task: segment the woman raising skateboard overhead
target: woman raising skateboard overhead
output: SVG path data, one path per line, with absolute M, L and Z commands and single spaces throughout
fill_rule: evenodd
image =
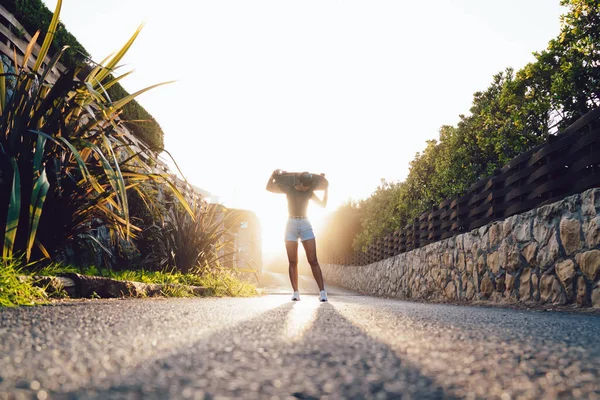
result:
M 306 172 L 298 173 L 286 173 L 276 169 L 269 179 L 266 190 L 276 193 L 285 193 L 287 198 L 289 218 L 286 225 L 285 236 L 285 243 L 289 264 L 289 274 L 293 292 L 292 301 L 299 301 L 300 297 L 298 289 L 298 239 L 302 242 L 309 263 L 314 277 L 320 291 L 319 300 L 323 302 L 328 301 L 327 294 L 325 290 L 321 269 L 317 257 L 315 236 L 310 222 L 307 217 L 308 202 L 312 200 L 324 208 L 328 198 L 328 184 L 323 175 L 317 175 Z M 324 188 L 324 194 L 321 200 L 313 191 Z

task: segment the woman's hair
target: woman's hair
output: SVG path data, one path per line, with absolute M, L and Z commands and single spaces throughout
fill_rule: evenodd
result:
M 303 172 L 298 175 L 296 180 L 298 185 L 299 184 L 300 184 L 304 186 L 311 186 L 313 182 L 313 176 L 311 173 L 307 172 Z

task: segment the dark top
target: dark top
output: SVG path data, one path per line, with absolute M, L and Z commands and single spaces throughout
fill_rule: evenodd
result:
M 293 187 L 281 185 L 281 190 L 286 194 L 288 205 L 288 210 L 289 216 L 296 216 L 307 217 L 307 212 L 308 204 L 313 195 L 313 190 L 309 189 L 306 191 L 301 191 L 297 190 Z

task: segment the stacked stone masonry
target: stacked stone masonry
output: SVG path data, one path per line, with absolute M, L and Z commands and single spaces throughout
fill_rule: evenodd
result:
M 499 221 L 469 232 L 365 266 L 322 265 L 325 281 L 361 292 L 380 296 L 426 300 L 458 300 L 463 301 L 486 300 L 497 302 L 549 303 L 558 305 L 575 304 L 600 308 L 600 189 L 592 189 L 580 194 L 568 197 L 561 201 Z

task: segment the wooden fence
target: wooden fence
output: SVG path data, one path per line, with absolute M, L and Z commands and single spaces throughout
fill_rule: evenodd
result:
M 18 62 L 18 66 L 22 64 L 23 57 L 26 51 L 28 45 L 32 37 L 9 11 L 0 5 L 0 54 L 3 54 L 12 60 Z M 65 67 L 59 63 L 46 75 L 46 80 L 50 83 L 54 83 L 61 72 L 64 72 Z M 41 47 L 36 43 L 33 47 L 32 53 L 28 60 L 28 65 L 31 69 L 36 61 Z M 51 59 L 48 54 L 41 65 L 46 68 Z
M 594 187 L 600 187 L 600 109 L 596 109 L 582 117 L 558 135 L 549 137 L 548 142 L 523 153 L 512 160 L 492 177 L 480 180 L 471 186 L 464 196 L 444 201 L 430 211 L 423 214 L 401 230 L 389 234 L 370 245 L 365 253 L 343 254 L 322 254 L 323 262 L 344 265 L 365 265 L 445 239 L 486 225 L 496 220 L 500 220 L 559 200 L 567 196 L 581 192 Z

